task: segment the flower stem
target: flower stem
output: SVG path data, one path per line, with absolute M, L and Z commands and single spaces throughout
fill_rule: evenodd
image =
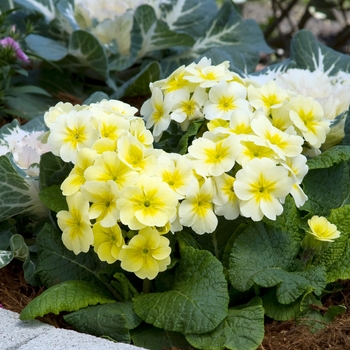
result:
M 142 288 L 143 293 L 150 293 L 150 291 L 151 281 L 149 279 L 145 278 L 143 281 L 143 290 Z

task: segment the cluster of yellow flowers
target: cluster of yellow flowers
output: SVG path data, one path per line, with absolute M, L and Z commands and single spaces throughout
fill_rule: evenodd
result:
M 324 118 L 322 108 L 314 99 L 302 96 L 294 96 L 276 87 L 273 81 L 260 87 L 229 71 L 227 62 L 214 66 L 205 57 L 199 63 L 179 68 L 167 79 L 151 84 L 152 96 L 140 109 L 144 119 L 135 116 L 137 109 L 120 101 L 106 100 L 84 106 L 59 103 L 45 114 L 45 121 L 49 129 L 47 142 L 53 153 L 75 166 L 60 188 L 67 199 L 68 210 L 57 213 L 58 224 L 63 233 L 62 238 L 65 246 L 76 254 L 87 252 L 92 245 L 101 260 L 110 263 L 120 260 L 122 269 L 135 273 L 138 277 L 152 279 L 169 265 L 171 249 L 164 233 L 181 231 L 184 226 L 190 227 L 198 234 L 210 233 L 216 229 L 219 215 L 231 220 L 241 215 L 258 222 L 265 216 L 272 220 L 282 213 L 284 200 L 288 194 L 292 195 L 298 207 L 304 204 L 307 198 L 300 185 L 308 169 L 303 151 L 304 144 L 318 149 L 324 141 L 329 130 L 329 122 Z M 190 145 L 187 154 L 168 153 L 153 147 L 154 137 L 157 141 L 173 119 L 185 130 L 193 119 L 207 118 L 207 131 Z M 135 235 L 125 243 L 123 229 Z M 153 135 L 149 130 L 153 126 Z

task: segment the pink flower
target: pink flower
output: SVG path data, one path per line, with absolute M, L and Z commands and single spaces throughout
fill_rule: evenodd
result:
M 17 58 L 25 62 L 29 62 L 29 60 L 27 56 L 21 49 L 19 45 L 14 39 L 10 37 L 7 37 L 0 40 L 0 44 L 4 47 L 10 46 L 15 52 Z

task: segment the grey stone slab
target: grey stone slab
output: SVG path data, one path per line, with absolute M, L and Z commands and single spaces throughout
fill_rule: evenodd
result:
M 0 308 L 0 350 L 77 350 L 137 350 L 142 348 L 122 343 L 116 343 L 109 340 L 81 333 L 71 330 L 59 329 L 36 320 L 24 321 L 19 320 L 19 315 L 11 311 Z

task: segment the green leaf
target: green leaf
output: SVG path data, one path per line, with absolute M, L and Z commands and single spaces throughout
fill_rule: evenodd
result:
M 189 144 L 190 139 L 191 139 L 197 135 L 204 122 L 204 120 L 198 120 L 191 123 L 186 131 L 182 136 L 178 144 L 177 150 L 176 152 L 180 154 L 184 154 L 188 152 L 187 151 Z
M 325 266 L 327 273 L 327 282 L 334 282 L 339 279 L 346 279 L 350 278 L 350 243 L 350 205 L 346 205 L 346 206 L 332 210 L 330 215 L 327 219 L 333 224 L 336 225 L 341 234 L 334 242 L 330 243 L 328 249 L 323 254 L 320 260 L 321 265 Z
M 266 294 L 262 296 L 263 304 L 266 316 L 278 321 L 286 321 L 294 319 L 300 314 L 301 308 L 300 304 L 305 294 L 296 299 L 295 301 L 288 304 L 280 304 L 276 296 L 276 288 L 274 287 L 269 290 Z M 306 293 L 310 293 L 307 290 Z
M 192 349 L 182 333 L 176 332 L 168 331 L 145 324 L 141 324 L 139 327 L 131 331 L 131 337 L 134 345 L 143 348 L 151 350 L 168 349 L 173 349 L 190 350 Z
M 141 58 L 154 51 L 159 50 L 167 49 L 178 46 L 186 46 L 190 47 L 194 44 L 194 40 L 190 35 L 170 30 L 166 22 L 158 19 L 152 6 L 146 5 L 141 5 L 136 10 L 134 14 L 134 22 L 131 34 L 132 47 L 133 46 L 137 45 L 138 49 L 137 58 Z
M 31 34 L 26 37 L 25 41 L 28 47 L 38 55 L 42 58 L 49 61 L 58 61 L 65 57 L 68 52 L 67 48 L 57 41 L 40 35 L 35 34 Z
M 50 313 L 58 314 L 63 311 L 75 311 L 88 306 L 91 305 L 111 303 L 115 301 L 106 291 L 91 283 L 86 281 L 82 281 L 70 280 L 71 281 L 66 281 L 51 287 L 46 290 L 41 294 L 30 302 L 22 311 L 20 314 L 20 319 L 23 320 L 33 319 L 40 316 Z
M 141 319 L 137 316 L 133 310 L 131 302 L 116 302 L 116 303 L 93 306 L 85 308 L 64 316 L 64 319 L 78 331 L 100 337 L 108 337 L 118 342 L 130 343 L 131 341 L 129 330 L 133 329 L 141 323 Z
M 97 91 L 92 94 L 85 100 L 84 100 L 83 104 L 88 105 L 90 104 L 99 102 L 105 99 L 109 100 L 109 96 L 103 92 L 101 91 Z
M 284 304 L 288 304 L 294 301 L 306 291 L 310 287 L 315 289 L 315 293 L 319 295 L 322 291 L 326 284 L 326 278 L 325 269 L 321 267 L 314 267 L 304 271 L 296 271 L 298 264 L 295 258 L 300 248 L 300 241 L 290 236 L 288 232 L 278 230 L 269 226 L 258 223 L 250 226 L 236 238 L 230 256 L 228 273 L 231 284 L 236 289 L 243 292 L 248 290 L 255 284 L 262 287 L 268 288 L 277 286 L 277 298 L 280 303 Z
M 180 265 L 175 274 L 174 283 L 172 290 L 167 292 L 146 294 L 139 295 L 134 298 L 134 310 L 143 320 L 159 328 L 172 331 L 186 333 L 205 333 L 212 330 L 226 317 L 229 298 L 228 296 L 227 285 L 223 272 L 223 268 L 220 262 L 207 251 L 203 251 L 197 250 L 191 247 L 184 247 L 181 252 L 181 260 Z
M 308 160 L 307 164 L 310 170 L 316 169 L 329 168 L 336 164 L 338 164 L 344 161 L 350 161 L 350 147 L 345 145 L 337 145 L 325 151 L 319 155 L 315 157 Z
M 108 61 L 104 47 L 100 43 L 97 38 L 88 32 L 83 30 L 78 30 L 73 32 L 70 38 L 68 48 L 68 53 L 79 61 L 79 66 L 91 69 L 99 74 L 102 78 L 107 78 L 108 74 Z M 75 65 L 73 62 L 73 66 Z
M 38 260 L 37 267 L 37 272 L 43 284 L 47 287 L 49 287 L 61 282 L 69 280 L 77 280 L 79 279 L 91 282 L 97 284 L 99 283 L 99 270 L 103 264 L 98 258 L 96 254 L 92 251 L 85 253 L 81 253 L 77 255 L 67 249 L 63 244 L 61 237 L 61 232 L 57 231 L 51 225 L 46 224 L 40 232 L 37 237 Z
M 156 81 L 160 78 L 160 67 L 159 63 L 154 61 L 143 67 L 140 71 L 118 88 L 116 92 L 110 97 L 112 98 L 119 99 L 124 96 L 129 96 L 127 97 L 136 96 L 146 96 L 150 94 L 150 90 L 149 85 L 151 82 Z
M 52 1 L 46 0 L 16 0 L 16 4 L 19 4 L 25 8 L 29 9 L 29 10 L 38 12 L 44 16 L 45 17 L 45 21 L 48 23 L 55 19 L 55 9 L 54 4 Z
M 294 36 L 291 43 L 291 47 L 290 58 L 296 62 L 297 68 L 306 69 L 313 71 L 317 69 L 325 72 L 329 75 L 334 75 L 339 71 L 350 72 L 350 58 L 349 56 L 336 51 L 317 41 L 314 35 L 308 30 L 300 30 Z
M 64 196 L 63 195 L 59 185 L 54 185 L 44 189 L 39 193 L 39 197 L 43 204 L 51 210 L 57 213 L 58 212 L 62 210 L 68 210 L 68 206 L 66 201 L 66 197 Z
M 255 350 L 261 343 L 264 337 L 264 311 L 260 298 L 255 298 L 250 303 L 229 309 L 227 317 L 219 326 L 209 333 L 201 334 L 186 334 L 186 338 L 191 345 L 199 349 L 212 350 L 221 350 L 225 349 L 236 350 Z
M 40 187 L 42 190 L 53 185 L 59 185 L 63 182 L 70 172 L 72 168 L 72 163 L 65 163 L 60 157 L 53 155 L 50 151 L 41 156 L 39 177 L 40 181 Z
M 350 180 L 349 173 L 349 165 L 344 161 L 329 168 L 310 170 L 304 178 L 303 181 L 303 190 L 309 198 L 301 208 L 303 210 L 322 216 L 328 216 L 331 210 L 342 206 L 345 202 L 349 195 L 350 190 L 349 187 Z

